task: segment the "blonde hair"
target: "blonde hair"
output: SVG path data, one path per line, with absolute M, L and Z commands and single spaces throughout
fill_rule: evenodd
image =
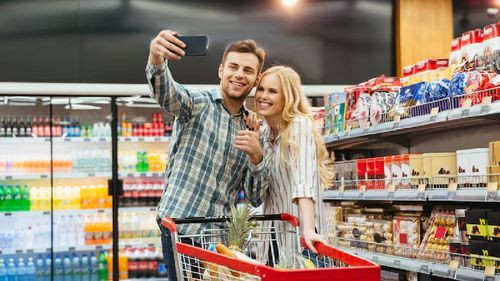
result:
M 313 137 L 316 148 L 316 159 L 320 174 L 320 182 L 323 187 L 327 187 L 330 179 L 330 175 L 325 164 L 328 154 L 327 150 L 323 142 L 320 134 L 314 123 L 311 107 L 301 88 L 301 80 L 299 74 L 291 68 L 286 66 L 273 66 L 262 73 L 258 85 L 266 75 L 276 74 L 281 84 L 281 90 L 285 101 L 283 110 L 281 116 L 280 126 L 281 136 L 280 144 L 281 150 L 280 155 L 281 159 L 284 163 L 288 163 L 287 155 L 289 152 L 293 160 L 298 154 L 299 147 L 290 140 L 290 124 L 298 117 L 306 117 L 312 127 Z

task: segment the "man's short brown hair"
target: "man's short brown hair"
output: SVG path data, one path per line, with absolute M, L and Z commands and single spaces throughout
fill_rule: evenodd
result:
M 224 65 L 226 57 L 229 52 L 247 53 L 251 53 L 258 57 L 259 62 L 259 66 L 258 71 L 260 73 L 262 70 L 264 64 L 265 56 L 266 55 L 264 50 L 263 49 L 258 47 L 255 41 L 251 39 L 245 39 L 247 40 L 242 40 L 231 43 L 226 49 L 223 55 L 222 61 L 222 65 Z

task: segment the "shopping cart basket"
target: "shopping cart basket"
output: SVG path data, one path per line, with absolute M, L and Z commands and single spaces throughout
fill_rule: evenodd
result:
M 225 243 L 226 229 L 207 229 L 196 235 L 177 235 L 176 224 L 226 222 L 229 218 L 197 218 L 175 219 L 166 218 L 162 219 L 162 224 L 170 231 L 174 256 L 175 269 L 179 280 L 207 280 L 214 281 L 237 280 L 271 280 L 275 281 L 284 280 L 288 281 L 305 280 L 311 281 L 322 280 L 350 281 L 354 280 L 367 281 L 380 281 L 380 266 L 362 258 L 318 242 L 314 244 L 319 255 L 312 254 L 307 248 L 303 239 L 299 237 L 299 220 L 294 216 L 287 214 L 278 214 L 274 215 L 261 215 L 252 217 L 257 221 L 273 221 L 273 227 L 258 226 L 251 230 L 244 252 L 257 260 L 234 258 L 220 254 L 209 249 L 216 243 Z M 300 267 L 296 266 L 291 269 L 282 269 L 295 262 L 306 259 L 311 261 L 319 268 L 309 269 L 292 269 Z M 295 243 L 291 248 L 278 248 L 278 255 L 271 249 L 274 241 L 278 241 L 281 239 L 288 239 L 286 244 Z M 193 245 L 180 242 L 183 237 L 190 238 L 199 243 L 198 247 Z M 284 223 L 290 230 L 278 231 L 275 223 Z M 270 254 L 259 256 L 256 252 L 265 250 L 269 247 Z M 275 267 L 268 266 L 273 262 Z

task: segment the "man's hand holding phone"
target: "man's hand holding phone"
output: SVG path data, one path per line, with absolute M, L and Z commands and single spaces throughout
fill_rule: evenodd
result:
M 169 30 L 163 30 L 151 41 L 150 46 L 150 58 L 152 63 L 156 65 L 161 64 L 165 59 L 170 60 L 177 61 L 181 59 L 185 54 L 184 48 L 186 48 L 186 44 L 175 36 L 179 34 L 177 32 Z
M 168 30 L 163 30 L 151 41 L 150 52 L 151 60 L 153 64 L 161 64 L 165 59 L 170 60 L 179 60 L 184 56 L 201 56 L 206 55 L 208 48 L 208 37 L 205 35 L 183 36 L 179 35 L 177 32 Z

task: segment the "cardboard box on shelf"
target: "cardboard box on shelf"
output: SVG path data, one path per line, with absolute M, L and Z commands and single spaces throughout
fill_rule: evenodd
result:
M 458 180 L 458 184 L 463 184 L 474 185 L 474 187 L 485 187 L 487 180 L 485 176 L 488 172 L 487 169 L 489 161 L 488 158 L 489 152 L 489 148 L 476 148 L 474 149 L 460 150 L 456 152 L 457 154 L 457 174 L 460 176 Z
M 488 225 L 487 224 L 488 233 L 488 240 L 498 242 L 500 242 L 500 211 L 490 211 L 486 213 Z
M 495 141 L 497 142 L 490 142 L 489 145 L 490 161 L 490 165 L 494 166 L 495 165 L 500 165 L 500 141 Z
M 488 182 L 496 182 L 500 184 L 500 165 L 495 165 L 493 166 L 489 166 L 488 169 L 488 174 L 494 176 L 489 176 Z M 499 175 L 494 175 L 497 174 Z
M 467 231 L 467 235 L 470 240 L 486 240 L 488 235 L 487 220 L 487 212 L 491 210 L 479 209 L 466 210 L 465 215 L 466 225 Z
M 452 152 L 450 153 L 424 153 L 423 156 L 424 169 L 424 173 L 426 177 L 432 177 L 431 184 L 435 186 L 445 187 L 455 179 L 451 177 L 458 175 L 457 174 L 456 152 Z
M 424 170 L 423 155 L 421 154 L 411 154 L 409 157 L 411 174 L 410 175 L 412 178 L 411 183 L 412 187 L 416 187 L 424 181 L 418 178 L 424 177 Z

